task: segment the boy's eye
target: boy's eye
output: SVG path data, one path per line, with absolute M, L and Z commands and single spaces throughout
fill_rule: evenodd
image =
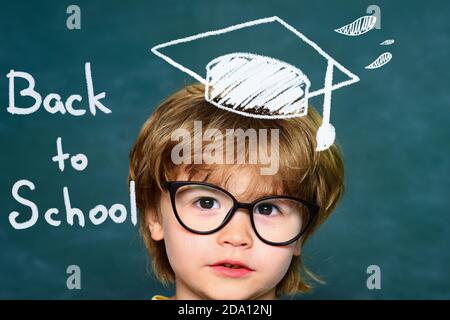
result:
M 277 207 L 269 203 L 261 203 L 263 204 L 259 204 L 256 209 L 256 212 L 263 215 L 271 215 L 279 213 L 279 211 Z
M 203 197 L 201 198 L 195 202 L 197 206 L 198 206 L 203 209 L 215 209 L 219 208 L 218 202 L 213 198 L 209 197 Z

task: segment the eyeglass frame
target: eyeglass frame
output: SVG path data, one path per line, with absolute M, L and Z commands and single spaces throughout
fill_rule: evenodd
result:
M 286 246 L 298 240 L 309 228 L 319 212 L 320 207 L 315 204 L 305 200 L 294 197 L 281 195 L 272 195 L 259 198 L 249 203 L 241 202 L 237 201 L 235 197 L 228 191 L 216 185 L 207 182 L 191 181 L 163 181 L 162 186 L 168 190 L 170 196 L 172 209 L 178 222 L 187 230 L 195 234 L 207 235 L 215 233 L 227 225 L 239 208 L 247 209 L 249 213 L 252 228 L 258 238 L 264 243 L 275 246 Z M 176 207 L 176 198 L 175 200 L 176 193 L 179 188 L 188 185 L 203 185 L 215 189 L 224 193 L 233 201 L 233 206 L 229 211 L 220 225 L 216 228 L 210 231 L 200 231 L 190 228 L 183 222 L 178 213 Z M 300 230 L 299 234 L 290 240 L 283 242 L 273 242 L 265 239 L 258 233 L 254 219 L 254 206 L 259 203 L 265 200 L 275 199 L 273 198 L 282 199 L 288 199 L 297 201 L 306 206 L 309 212 L 308 220 L 305 226 Z

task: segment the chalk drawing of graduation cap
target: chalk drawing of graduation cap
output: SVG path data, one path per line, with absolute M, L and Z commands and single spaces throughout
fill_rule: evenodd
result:
M 151 50 L 154 54 L 163 59 L 168 63 L 194 78 L 205 86 L 205 100 L 219 108 L 245 116 L 264 119 L 280 119 L 306 116 L 308 108 L 308 99 L 323 95 L 323 112 L 322 123 L 316 135 L 317 146 L 315 151 L 322 151 L 327 149 L 335 142 L 335 129 L 330 122 L 331 95 L 333 91 L 355 83 L 359 81 L 359 77 L 351 72 L 322 50 L 319 46 L 293 27 L 277 16 L 250 21 L 225 28 L 206 32 L 156 45 Z M 191 43 L 204 39 L 228 35 L 239 30 L 251 29 L 265 24 L 278 24 L 282 29 L 295 37 L 296 41 L 301 40 L 305 46 L 314 51 L 314 55 L 325 60 L 325 77 L 315 82 L 313 87 L 308 75 L 304 73 L 302 68 L 273 57 L 252 53 L 248 50 L 223 54 L 216 56 L 203 66 L 207 73 L 203 76 L 189 67 L 161 52 L 162 49 L 179 46 L 183 44 Z M 348 79 L 334 83 L 333 74 L 335 68 L 342 72 Z M 221 47 L 229 47 L 228 42 Z M 306 65 L 309 61 L 302 61 Z

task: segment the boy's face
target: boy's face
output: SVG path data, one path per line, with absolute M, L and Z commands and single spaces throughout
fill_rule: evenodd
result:
M 287 272 L 293 256 L 301 254 L 299 241 L 287 246 L 274 246 L 266 244 L 257 237 L 252 228 L 248 211 L 244 209 L 239 209 L 225 226 L 215 233 L 207 235 L 194 234 L 183 228 L 176 219 L 171 205 L 169 193 L 164 191 L 160 199 L 161 220 L 155 219 L 155 212 L 147 212 L 149 228 L 153 239 L 157 241 L 164 239 L 167 254 L 176 279 L 176 299 L 235 299 L 239 300 L 256 299 L 275 299 L 275 288 Z M 271 186 L 262 186 L 266 182 L 258 175 L 249 170 L 240 169 L 234 170 L 222 187 L 226 189 L 235 196 L 238 201 L 249 202 L 266 195 L 259 192 L 252 185 L 257 181 L 259 186 L 267 188 Z M 224 260 L 237 261 L 249 267 L 251 271 L 237 277 L 217 270 L 211 265 Z M 176 180 L 187 181 L 189 176 L 184 171 L 177 176 Z M 217 169 L 212 176 L 219 173 Z M 211 183 L 220 184 L 215 181 Z M 208 178 L 207 182 L 212 181 Z

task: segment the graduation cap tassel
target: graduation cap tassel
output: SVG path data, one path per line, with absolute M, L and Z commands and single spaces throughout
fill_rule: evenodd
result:
M 324 88 L 324 93 L 323 114 L 322 123 L 317 132 L 316 136 L 316 140 L 317 144 L 316 151 L 323 151 L 327 149 L 334 143 L 335 139 L 335 128 L 330 123 L 330 116 L 331 96 L 332 92 L 333 72 L 334 66 L 333 62 L 329 60 L 327 66 Z

